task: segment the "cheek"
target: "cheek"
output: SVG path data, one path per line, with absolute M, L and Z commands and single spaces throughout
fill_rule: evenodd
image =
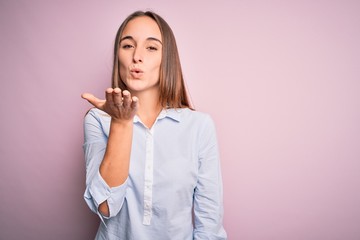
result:
M 155 70 L 156 69 L 160 69 L 161 67 L 161 58 L 162 60 L 161 56 L 159 57 L 156 59 L 155 58 L 153 65 Z
M 119 60 L 118 66 L 120 74 L 120 76 L 123 80 L 126 75 L 127 67 L 126 63 L 126 59 L 123 58 L 125 57 L 120 57 L 120 54 L 118 54 L 118 62 Z
M 120 77 L 120 78 L 123 82 L 125 78 L 126 79 L 127 72 L 127 68 L 126 67 L 120 60 L 119 58 L 118 69 Z
M 121 71 L 126 70 L 126 68 L 125 64 L 121 61 L 119 59 L 119 65 L 118 63 L 119 68 Z
M 127 52 L 122 52 L 121 49 L 118 53 L 118 55 L 117 55 L 119 63 L 123 63 L 121 64 L 126 65 L 130 62 L 129 61 L 131 62 L 131 57 L 130 60 L 128 54 L 125 53 Z

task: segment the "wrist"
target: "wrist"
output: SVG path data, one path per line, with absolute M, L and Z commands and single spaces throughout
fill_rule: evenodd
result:
M 133 119 L 129 119 L 123 120 L 125 119 L 119 119 L 111 118 L 111 125 L 114 126 L 132 126 L 133 124 Z

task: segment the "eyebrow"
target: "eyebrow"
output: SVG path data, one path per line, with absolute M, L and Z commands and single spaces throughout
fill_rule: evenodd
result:
M 162 42 L 158 39 L 154 37 L 149 37 L 145 40 L 150 41 L 156 41 L 160 43 L 162 46 Z M 135 41 L 133 37 L 131 36 L 124 36 L 124 37 L 120 39 L 119 43 L 124 40 L 127 39 L 134 41 Z

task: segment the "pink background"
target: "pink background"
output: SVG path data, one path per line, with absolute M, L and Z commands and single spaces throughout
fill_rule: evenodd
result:
M 360 1 L 330 1 L 252 1 L 145 1 L 0 1 L 0 88 L 1 132 L 0 153 L 1 162 L 0 173 L 0 239 L 93 239 L 99 219 L 89 211 L 82 197 L 85 179 L 84 162 L 82 150 L 83 137 L 82 120 L 90 105 L 80 98 L 81 92 L 90 91 L 102 97 L 104 89 L 110 85 L 113 40 L 118 26 L 127 15 L 136 10 L 152 9 L 164 17 L 172 27 L 177 39 L 185 77 L 196 109 L 210 113 L 216 122 L 221 151 L 224 186 L 225 215 L 224 223 L 230 239 L 255 240 L 311 240 L 360 239 L 360 13 Z

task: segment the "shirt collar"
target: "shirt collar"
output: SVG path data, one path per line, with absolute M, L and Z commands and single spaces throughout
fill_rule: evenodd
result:
M 172 108 L 168 109 L 163 109 L 158 116 L 157 119 L 158 120 L 166 118 L 169 118 L 178 122 L 180 122 L 181 118 L 181 115 L 184 110 L 185 109 L 180 108 L 176 109 Z M 140 118 L 136 115 L 135 115 L 133 123 L 141 122 Z

